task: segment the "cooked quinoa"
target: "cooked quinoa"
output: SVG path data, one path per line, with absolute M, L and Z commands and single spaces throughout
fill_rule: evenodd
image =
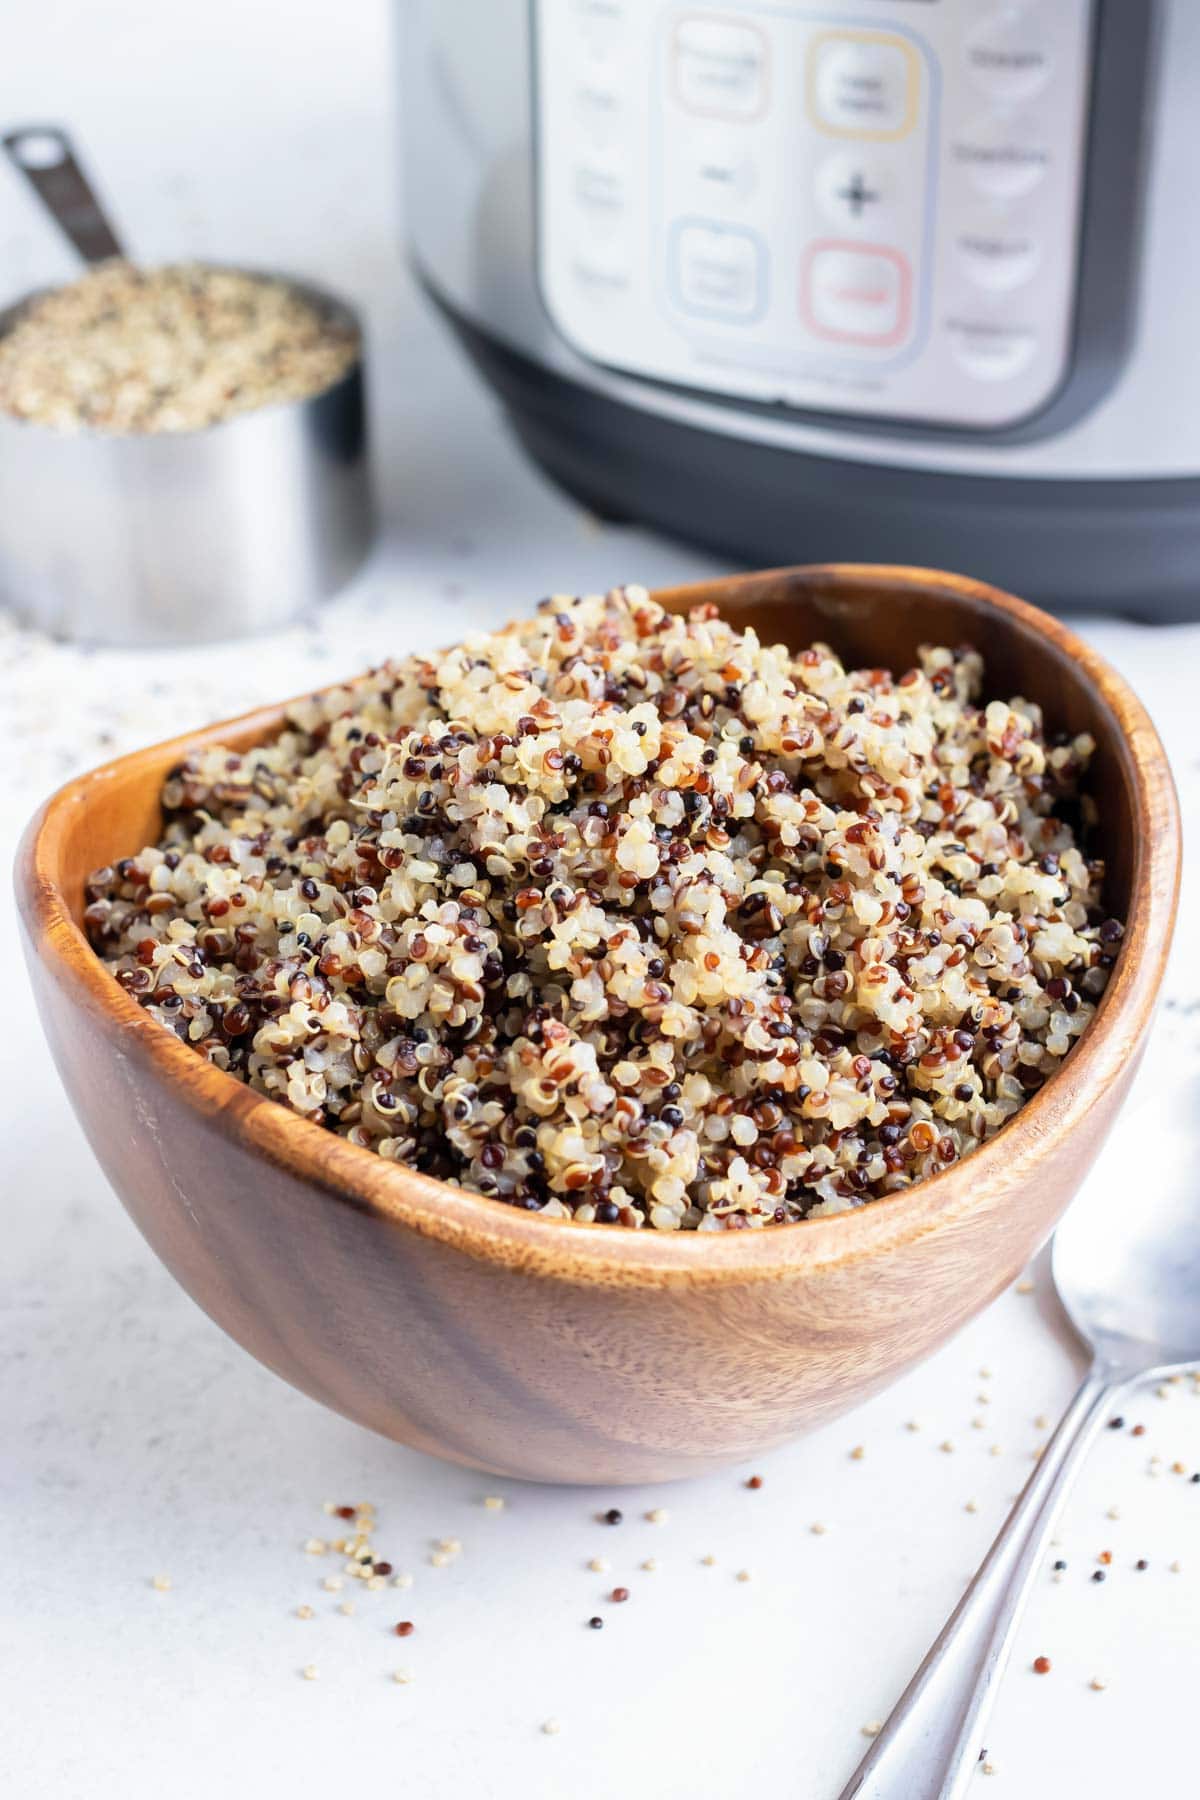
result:
M 785 1222 L 855 1208 L 952 1164 L 1002 1127 L 1053 1072 L 1089 1023 L 1123 929 L 1099 907 L 1102 867 L 1079 849 L 1070 825 L 1092 740 L 1045 737 L 1039 708 L 1023 699 L 983 701 L 983 661 L 972 648 L 924 647 L 913 670 L 848 669 L 822 644 L 794 653 L 723 621 L 711 606 L 672 617 L 637 586 L 598 596 L 549 598 L 531 619 L 436 655 L 412 655 L 295 706 L 276 741 L 242 754 L 215 746 L 193 755 L 167 778 L 160 842 L 91 877 L 85 921 L 94 945 L 149 1015 L 219 1067 L 367 1150 L 547 1217 L 708 1231 Z
M 91 269 L 76 282 L 31 300 L 0 339 L 0 412 L 64 432 L 87 430 L 115 434 L 167 433 L 200 429 L 261 406 L 315 396 L 344 375 L 360 353 L 356 329 L 280 279 L 194 263 L 144 269 L 114 258 Z

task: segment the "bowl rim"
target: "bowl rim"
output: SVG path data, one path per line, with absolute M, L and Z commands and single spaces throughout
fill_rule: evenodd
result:
M 944 594 L 1076 663 L 1116 728 L 1115 748 L 1131 780 L 1137 829 L 1131 880 L 1132 910 L 1114 970 L 1095 1017 L 1061 1067 L 1002 1130 L 959 1163 L 856 1210 L 761 1230 L 663 1233 L 542 1218 L 410 1169 L 348 1142 L 207 1063 L 150 1017 L 114 980 L 74 920 L 58 879 L 69 821 L 116 773 L 140 762 L 153 783 L 191 747 L 236 735 L 248 742 L 279 727 L 293 701 L 263 707 L 125 755 L 67 782 L 43 804 L 26 830 L 17 859 L 18 900 L 31 955 L 112 1034 L 115 1029 L 152 1078 L 171 1083 L 194 1112 L 219 1123 L 248 1153 L 265 1157 L 332 1198 L 483 1260 L 554 1278 L 624 1287 L 674 1287 L 774 1280 L 851 1264 L 917 1239 L 969 1213 L 982 1195 L 1016 1194 L 1058 1136 L 1080 1126 L 1095 1101 L 1129 1068 L 1152 1014 L 1168 951 L 1177 902 L 1181 860 L 1178 804 L 1167 755 L 1145 708 L 1122 677 L 1092 648 L 1050 614 L 986 584 L 942 571 L 898 565 L 818 564 L 719 578 L 656 591 L 654 597 L 677 610 L 785 582 L 844 599 L 883 586 L 898 594 Z M 312 692 L 324 693 L 350 684 L 349 676 Z

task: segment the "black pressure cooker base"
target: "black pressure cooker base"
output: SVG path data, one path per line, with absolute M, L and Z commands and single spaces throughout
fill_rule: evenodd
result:
M 909 563 L 964 572 L 1056 610 L 1083 609 L 1166 623 L 1200 619 L 1200 478 L 1092 481 L 969 476 L 824 458 L 708 431 L 627 404 L 550 371 L 477 328 L 430 289 L 486 380 L 500 395 L 519 440 L 533 460 L 564 490 L 606 520 L 644 523 L 752 566 L 834 561 Z

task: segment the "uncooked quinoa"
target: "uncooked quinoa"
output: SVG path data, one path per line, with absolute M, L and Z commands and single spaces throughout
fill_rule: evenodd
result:
M 78 281 L 30 301 L 0 339 L 0 411 L 63 432 L 86 430 L 117 434 L 147 434 L 196 430 L 259 407 L 316 395 L 344 375 L 360 353 L 358 333 L 347 320 L 328 311 L 281 279 L 191 263 L 144 270 L 118 259 L 95 266 Z
M 93 944 L 148 1013 L 219 1068 L 379 1155 L 545 1216 L 670 1230 L 755 1227 L 852 1209 L 952 1164 L 1002 1127 L 1051 1075 L 1089 1022 L 1123 931 L 1099 906 L 1101 866 L 1081 852 L 1068 821 L 1088 807 L 1077 786 L 1093 746 L 1087 736 L 1046 738 L 1038 707 L 1021 699 L 982 701 L 984 669 L 974 649 L 924 647 L 913 670 L 848 669 L 822 644 L 794 654 L 701 609 L 671 617 L 638 586 L 588 598 L 551 597 L 531 619 L 432 656 L 412 655 L 292 707 L 280 737 L 243 755 L 217 746 L 194 754 L 167 778 L 161 841 L 91 878 L 85 919 Z

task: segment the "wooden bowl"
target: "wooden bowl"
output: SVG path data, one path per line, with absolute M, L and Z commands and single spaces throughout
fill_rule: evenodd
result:
M 966 1160 L 908 1190 L 842 1216 L 719 1236 L 641 1232 L 544 1220 L 394 1165 L 331 1134 L 205 1063 L 141 1010 L 100 964 L 79 928 L 86 874 L 156 838 L 163 776 L 193 745 L 223 741 L 243 750 L 276 732 L 284 711 L 274 707 L 122 758 L 65 786 L 32 821 L 19 856 L 18 885 L 30 967 L 47 1033 L 70 1097 L 107 1175 L 146 1238 L 194 1299 L 260 1361 L 324 1404 L 400 1442 L 499 1474 L 559 1482 L 626 1483 L 684 1476 L 756 1454 L 852 1406 L 937 1347 L 1009 1284 L 1050 1231 L 1097 1154 L 1135 1069 L 1163 972 L 1175 909 L 1180 857 L 1177 806 L 1165 754 L 1144 709 L 1119 676 L 1063 625 L 1025 604 L 968 579 L 917 569 L 834 565 L 738 577 L 670 590 L 657 597 L 676 612 L 709 600 L 771 641 L 828 641 L 852 663 L 909 667 L 918 644 L 972 641 L 986 653 L 989 692 L 1038 699 L 1053 728 L 1089 729 L 1099 744 L 1091 785 L 1101 804 L 1108 905 L 1128 923 L 1119 958 L 1095 1019 L 1063 1067 L 1002 1132 Z

